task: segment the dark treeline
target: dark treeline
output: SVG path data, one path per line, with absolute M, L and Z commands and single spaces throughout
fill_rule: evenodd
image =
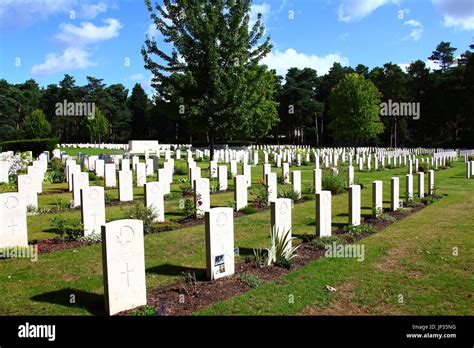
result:
M 450 43 L 442 42 L 429 58 L 440 65 L 440 70 L 430 71 L 422 60 L 412 62 L 405 73 L 398 65 L 390 63 L 372 69 L 360 64 L 353 68 L 335 63 L 327 75 L 319 76 L 315 70 L 308 68 L 291 68 L 284 79 L 269 71 L 268 83 L 273 86 L 261 86 L 265 94 L 271 91 L 272 99 L 277 107 L 278 119 L 267 121 L 262 117 L 262 129 L 270 129 L 267 135 L 258 134 L 258 126 L 243 138 L 241 134 L 216 134 L 216 142 L 233 141 L 246 141 L 287 144 L 307 144 L 324 146 L 341 145 L 332 138 L 328 125 L 331 121 L 328 99 L 333 88 L 349 73 L 357 73 L 372 81 L 382 94 L 382 102 L 414 102 L 420 104 L 420 117 L 417 121 L 410 117 L 382 117 L 384 132 L 371 144 L 385 146 L 409 146 L 474 147 L 474 57 L 472 53 L 473 45 L 456 59 L 456 48 L 451 47 Z M 161 142 L 184 143 L 207 142 L 207 134 L 189 119 L 182 116 L 178 100 L 174 101 L 172 92 L 167 101 L 162 98 L 150 99 L 140 85 L 136 84 L 131 93 L 121 84 L 105 85 L 100 78 L 87 77 L 88 84 L 79 87 L 72 76 L 66 75 L 59 83 L 42 88 L 32 79 L 20 84 L 10 84 L 5 80 L 0 80 L 0 141 L 39 137 L 59 137 L 61 142 L 126 142 L 130 139 L 157 139 Z M 57 104 L 64 101 L 76 103 L 85 102 L 94 103 L 106 119 L 104 134 L 97 136 L 87 117 L 63 116 L 57 114 Z M 274 126 L 270 127 L 265 122 L 270 122 Z

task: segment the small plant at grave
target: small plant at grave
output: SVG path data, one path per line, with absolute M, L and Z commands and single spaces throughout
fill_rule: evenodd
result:
M 1 183 L 0 186 L 0 192 L 12 192 L 16 191 L 16 183 L 12 180 L 11 180 L 7 183 Z
M 315 192 L 315 188 L 313 184 L 310 183 L 305 185 L 302 193 L 307 194 L 314 194 Z
M 376 218 L 380 221 L 384 221 L 387 222 L 391 224 L 397 221 L 394 217 L 388 214 L 383 214 Z
M 245 207 L 240 209 L 239 211 L 243 213 L 248 215 L 253 214 L 255 214 L 257 211 L 255 207 L 248 205 Z
M 172 192 L 164 195 L 164 200 L 167 201 L 171 201 L 178 198 L 178 195 L 176 193 Z
M 234 176 L 230 170 L 228 170 L 227 173 L 227 179 L 229 180 L 233 179 Z
M 50 183 L 61 183 L 65 181 L 65 174 L 61 171 L 47 171 L 44 176 L 44 181 Z
M 382 207 L 378 207 L 374 209 L 373 207 L 372 212 L 372 216 L 376 219 L 380 218 L 380 217 L 383 213 L 383 209 Z
M 153 221 L 157 218 L 157 214 L 154 210 L 150 208 L 145 206 L 143 202 L 137 202 L 128 212 L 127 216 L 131 219 L 143 220 L 144 234 L 154 233 L 153 226 Z
M 39 214 L 38 209 L 38 208 L 33 205 L 27 205 L 27 215 L 29 216 L 33 215 L 37 215 Z
M 272 263 L 278 266 L 283 267 L 289 269 L 292 264 L 292 260 L 297 256 L 296 252 L 299 246 L 291 246 L 292 241 L 297 238 L 290 237 L 291 229 L 284 233 L 279 233 L 274 227 L 271 232 L 271 246 L 268 250 L 268 263 L 269 267 Z
M 268 265 L 268 251 L 267 249 L 257 248 L 258 249 L 253 249 L 254 259 L 256 267 L 261 268 L 262 268 Z
M 77 224 L 73 222 L 68 222 L 63 218 L 59 216 L 55 216 L 50 219 L 50 229 L 55 231 L 59 235 L 58 240 L 63 242 L 67 238 L 71 240 L 77 240 L 82 237 L 83 233 L 83 228 L 81 224 Z
M 61 160 L 62 159 L 54 158 L 50 161 L 50 167 L 53 172 L 64 172 L 64 167 Z
M 174 170 L 174 174 L 177 175 L 186 175 L 188 174 L 187 167 L 183 164 L 179 163 L 175 165 Z
M 362 224 L 357 226 L 350 225 L 343 228 L 343 232 L 351 236 L 358 236 L 364 234 L 373 234 L 377 232 L 377 230 L 374 225 L 366 224 Z
M 184 216 L 185 219 L 195 219 L 196 217 L 196 209 L 195 204 L 193 199 L 186 199 L 180 201 L 180 208 L 182 209 Z
M 65 200 L 61 198 L 55 201 L 54 206 L 58 212 L 62 212 L 72 207 L 73 203 L 72 201 Z
M 427 173 L 430 168 L 431 170 L 429 163 L 419 163 L 418 167 L 418 171 L 421 172 Z
M 426 196 L 421 199 L 421 202 L 426 205 L 429 205 L 435 203 L 437 199 L 434 196 L 430 195 L 431 196 Z
M 288 198 L 295 202 L 299 200 L 299 193 L 294 190 L 293 187 L 289 186 L 290 185 L 281 186 L 278 192 L 278 198 Z
M 396 211 L 403 213 L 407 213 L 412 212 L 413 209 L 409 207 L 401 207 Z
M 282 174 L 278 174 L 277 177 L 277 184 L 283 185 L 284 183 L 285 185 L 285 178 Z
M 188 179 L 182 178 L 177 182 L 179 182 L 181 183 L 179 187 L 181 191 L 182 196 L 186 196 L 191 195 L 193 194 L 193 190 Z
M 344 176 L 340 174 L 333 175 L 333 174 L 326 171 L 325 171 L 322 177 L 322 189 L 331 191 L 332 194 L 340 194 L 344 192 L 345 192 L 346 180 Z
M 195 272 L 191 271 L 185 271 L 180 274 L 183 276 L 184 280 L 184 287 L 183 285 L 184 290 L 188 296 L 192 295 L 196 292 L 197 288 L 197 280 Z
M 101 242 L 101 234 L 97 233 L 95 233 L 85 236 L 81 236 L 77 239 L 82 242 L 92 243 L 96 243 Z
M 250 288 L 256 288 L 262 284 L 263 284 L 263 282 L 258 276 L 258 275 L 249 274 L 245 273 L 247 274 L 242 274 L 237 276 L 237 279 L 241 282 L 248 286 Z
M 156 310 L 153 306 L 147 305 L 146 305 L 132 311 L 131 314 L 134 316 L 155 316 L 157 315 L 157 311 Z
M 421 208 L 425 206 L 425 204 L 421 202 L 418 198 L 413 198 L 407 205 L 408 207 L 415 208 Z
M 311 163 L 307 161 L 305 159 L 301 161 L 301 165 L 304 166 L 309 166 Z
M 105 204 L 109 204 L 113 202 L 113 198 L 112 197 L 109 193 L 105 192 L 104 194 L 104 198 Z
M 209 184 L 210 193 L 215 193 L 219 191 L 220 191 L 220 185 L 218 180 L 214 178 L 211 178 L 209 182 L 210 186 Z
M 268 191 L 266 185 L 262 184 L 260 185 L 256 185 L 256 186 L 252 191 L 252 193 L 254 197 L 254 202 L 258 208 L 263 208 L 267 207 L 269 202 L 269 198 Z
M 227 203 L 227 207 L 229 207 L 233 209 L 235 212 L 237 204 L 235 200 L 229 200 Z
M 96 176 L 94 172 L 89 172 L 89 181 L 94 182 L 98 180 L 98 177 Z
M 343 242 L 339 236 L 328 236 L 326 237 L 315 238 L 311 241 L 311 245 L 315 248 L 319 250 L 323 250 L 325 249 L 327 245 L 332 245 L 332 243 L 341 244 L 343 244 Z

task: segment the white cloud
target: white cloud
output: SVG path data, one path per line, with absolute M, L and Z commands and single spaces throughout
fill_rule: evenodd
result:
M 155 37 L 153 38 L 157 38 L 160 32 L 159 31 L 156 27 L 155 23 L 151 23 L 148 27 L 147 32 L 146 30 L 145 35 L 149 36 L 150 38 Z
M 262 16 L 262 21 L 264 24 L 269 17 L 271 12 L 271 5 L 267 3 L 262 3 L 260 4 L 252 4 L 249 16 L 249 25 L 251 28 L 258 18 L 258 17 L 259 12 Z
M 129 76 L 129 80 L 134 81 L 140 81 L 144 79 L 144 78 L 143 74 L 139 73 L 135 74 L 133 74 Z
M 90 53 L 85 50 L 80 48 L 71 47 L 64 50 L 62 54 L 60 55 L 54 53 L 50 53 L 46 55 L 45 62 L 41 64 L 35 65 L 32 67 L 31 72 L 34 75 L 48 75 L 64 71 L 79 69 L 83 69 L 91 66 L 95 66 L 96 64 L 89 60 Z
M 426 60 L 424 61 L 426 68 L 428 68 L 432 70 L 432 71 L 441 69 L 440 68 L 440 66 L 436 63 L 430 60 Z M 407 68 L 409 67 L 411 63 L 403 63 L 401 64 L 396 64 L 405 72 L 407 72 Z
M 413 41 L 418 41 L 421 37 L 423 30 L 423 26 L 419 21 L 415 20 L 411 20 L 405 21 L 404 24 L 405 25 L 412 27 L 412 28 L 408 36 L 405 37 L 404 40 L 411 39 L 415 40 Z
M 101 2 L 97 4 L 82 4 L 81 7 L 80 16 L 84 18 L 91 19 L 95 18 L 99 14 L 107 11 L 107 6 L 105 3 Z
M 319 76 L 327 73 L 332 66 L 334 62 L 339 62 L 342 66 L 347 66 L 349 62 L 349 58 L 341 56 L 339 53 L 332 53 L 325 56 L 307 55 L 303 53 L 298 53 L 294 48 L 290 48 L 283 52 L 277 50 L 273 51 L 264 58 L 262 59 L 262 63 L 267 65 L 270 69 L 275 69 L 279 75 L 285 76 L 288 69 L 294 67 L 302 69 L 308 67 L 316 70 Z
M 432 2 L 437 9 L 443 14 L 443 25 L 452 28 L 462 30 L 474 30 L 474 2 L 471 0 L 432 0 Z
M 62 23 L 60 26 L 60 32 L 56 36 L 57 39 L 67 44 L 76 46 L 95 43 L 101 41 L 108 40 L 116 37 L 119 35 L 119 31 L 122 27 L 121 23 L 116 19 L 108 18 L 104 20 L 105 26 L 96 26 L 89 22 L 82 22 L 80 26 L 76 26 L 72 24 L 68 24 Z
M 378 8 L 387 4 L 391 3 L 398 4 L 398 0 L 342 0 L 338 8 L 338 16 L 340 21 L 347 22 L 351 22 L 360 20 L 365 17 L 370 15 L 374 11 Z

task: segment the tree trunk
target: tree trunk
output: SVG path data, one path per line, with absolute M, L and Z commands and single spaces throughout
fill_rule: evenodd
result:
M 208 132 L 209 143 L 210 147 L 210 160 L 212 161 L 214 160 L 214 156 L 215 140 L 215 132 L 212 130 Z

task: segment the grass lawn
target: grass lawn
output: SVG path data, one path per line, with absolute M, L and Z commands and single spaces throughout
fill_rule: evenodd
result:
M 472 278 L 472 238 L 469 234 L 473 222 L 474 182 L 463 178 L 465 164 L 459 163 L 453 168 L 436 173 L 437 192 L 449 194 L 446 198 L 410 217 L 393 225 L 383 232 L 361 241 L 365 244 L 366 260 L 362 262 L 345 259 L 322 259 L 306 266 L 271 284 L 265 285 L 205 310 L 201 314 L 296 314 L 302 311 L 312 312 L 329 311 L 341 301 L 349 301 L 379 313 L 454 314 L 472 313 L 472 298 L 467 297 L 474 289 Z M 23 259 L 0 260 L 0 291 L 2 295 L 0 314 L 35 314 L 66 315 L 103 314 L 103 293 L 101 245 L 88 246 L 41 255 L 36 263 Z M 145 236 L 145 249 L 147 288 L 155 288 L 176 281 L 186 269 L 204 273 L 205 263 L 204 224 Z M 235 220 L 235 245 L 240 248 L 241 257 L 252 255 L 252 248 L 269 246 L 270 210 L 240 217 Z M 366 217 L 371 215 L 371 181 L 376 179 L 384 181 L 384 206 L 389 207 L 390 176 L 400 175 L 400 191 L 403 198 L 406 167 L 377 172 L 356 172 L 356 179 L 366 187 L 362 190 L 362 214 Z M 314 234 L 315 201 L 299 203 L 293 211 L 293 235 Z M 56 235 L 47 229 L 52 214 L 29 217 L 29 239 L 51 238 Z M 333 229 L 347 224 L 347 193 L 333 196 Z M 233 192 L 211 195 L 211 206 L 225 206 L 233 197 Z M 166 203 L 167 219 L 181 217 L 177 198 Z M 107 207 L 107 220 L 125 218 L 126 207 Z M 302 167 L 302 187 L 311 182 L 313 167 Z M 40 196 L 40 206 L 60 196 L 70 199 L 71 193 Z M 260 166 L 251 169 L 253 183 L 262 177 L 262 170 Z M 326 284 L 348 290 L 334 293 L 327 293 L 323 289 Z M 63 211 L 68 219 L 80 219 L 80 211 Z M 459 246 L 459 257 L 451 256 L 453 246 Z M 398 294 L 404 295 L 404 304 L 396 304 Z M 288 304 L 288 298 L 292 293 L 295 298 L 294 304 Z M 143 189 L 137 189 L 137 199 L 142 199 Z M 178 193 L 179 187 L 174 185 L 172 190 Z M 75 295 L 75 303 L 70 302 L 71 295 Z M 415 272 L 418 277 L 412 277 L 410 272 Z M 113 196 L 115 190 L 106 190 Z M 207 166 L 205 162 L 197 163 L 201 166 Z
M 79 154 L 80 153 L 91 156 L 95 155 L 106 154 L 113 154 L 120 155 L 125 153 L 125 150 L 115 149 L 111 149 L 89 148 L 71 148 L 67 147 L 69 148 L 58 148 L 62 151 L 66 152 L 68 155 L 73 156 L 78 156 Z

